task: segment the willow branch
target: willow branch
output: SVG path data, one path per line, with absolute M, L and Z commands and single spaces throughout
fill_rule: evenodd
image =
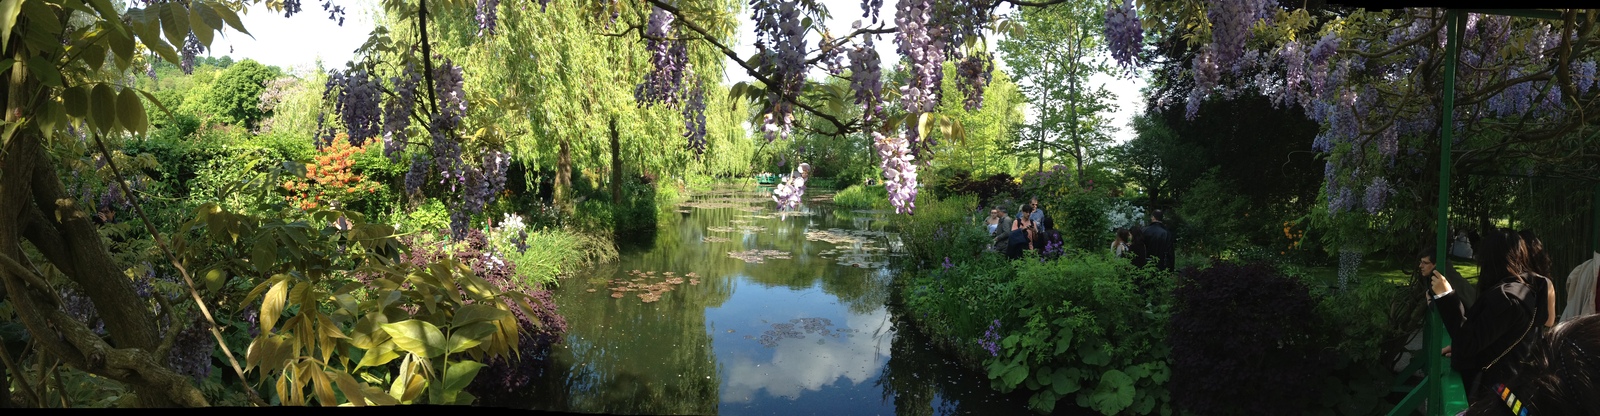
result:
M 684 17 L 681 10 L 661 0 L 648 0 L 649 3 L 663 10 L 678 16 L 685 27 L 701 35 L 709 43 L 716 47 L 726 56 L 732 59 L 745 69 L 750 76 L 770 87 L 778 84 L 761 74 L 744 59 L 740 58 L 733 50 L 711 35 L 705 30 Z M 834 135 L 843 135 L 849 133 L 852 125 L 859 124 L 855 121 L 843 122 L 813 106 L 799 102 L 798 98 L 783 93 L 779 93 L 780 98 L 832 123 L 836 129 Z

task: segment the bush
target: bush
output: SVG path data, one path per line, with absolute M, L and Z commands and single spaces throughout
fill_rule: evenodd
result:
M 835 205 L 842 208 L 859 209 L 891 209 L 885 187 L 880 185 L 866 186 L 857 184 L 849 186 L 834 195 L 833 200 Z
M 960 261 L 972 259 L 993 242 L 973 208 L 977 197 L 969 195 L 942 199 L 919 198 L 915 215 L 896 216 L 892 219 L 899 225 L 901 238 L 913 264 L 927 266 L 941 264 L 946 257 Z
M 1205 270 L 1185 269 L 1174 294 L 1176 306 L 1167 339 L 1172 354 L 1172 401 L 1180 409 L 1197 414 L 1299 414 L 1321 396 L 1324 379 L 1337 359 L 1333 351 L 1324 348 L 1329 340 L 1315 334 L 1325 321 L 1316 310 L 1319 305 L 1304 282 L 1286 276 L 1265 264 L 1241 265 L 1220 262 Z
M 1019 205 L 1012 203 L 1008 204 L 1002 201 L 1012 201 L 1020 198 L 1021 190 L 1017 180 L 1009 174 L 1001 173 L 993 175 L 981 180 L 972 179 L 969 172 L 962 171 L 948 172 L 938 175 L 941 179 L 933 183 L 932 190 L 937 196 L 951 196 L 967 194 L 977 195 L 980 206 L 989 207 L 999 205 L 1010 211 Z M 945 173 L 949 175 L 946 179 Z
M 1149 280 L 1157 293 L 1164 293 L 1171 286 L 1165 274 L 1151 269 L 1134 269 L 1127 261 L 1104 254 L 1069 250 L 1060 261 L 1042 262 L 1032 255 L 1012 262 L 989 252 L 972 261 L 947 264 L 918 274 L 903 288 L 908 309 L 924 330 L 968 365 L 976 365 L 988 374 L 995 389 L 1006 393 L 1023 387 L 1031 392 L 1030 408 L 1050 413 L 1061 399 L 1072 397 L 1076 405 L 1110 415 L 1121 413 L 1150 414 L 1170 411 L 1164 386 L 1170 374 L 1163 340 L 1168 296 L 1147 298 L 1138 295 L 1134 282 Z

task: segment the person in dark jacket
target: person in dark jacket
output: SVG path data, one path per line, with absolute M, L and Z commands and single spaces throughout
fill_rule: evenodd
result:
M 1472 286 L 1455 268 L 1447 259 L 1443 267 L 1438 267 L 1434 258 L 1436 249 L 1430 246 L 1418 253 L 1418 272 L 1417 276 L 1423 279 L 1430 279 L 1436 269 L 1442 273 L 1448 281 L 1453 289 L 1456 290 L 1464 306 L 1470 309 L 1477 298 L 1478 294 L 1476 287 Z
M 1170 271 L 1174 269 L 1175 263 L 1175 251 L 1173 246 L 1174 234 L 1163 221 L 1165 216 L 1162 210 L 1157 209 L 1150 212 L 1150 224 L 1142 229 L 1139 242 L 1136 246 L 1136 258 L 1133 264 L 1141 267 L 1149 263 L 1149 257 L 1157 257 L 1156 265 L 1159 269 Z
M 1516 374 L 1503 385 L 1490 386 L 1495 394 L 1472 403 L 1466 416 L 1500 416 L 1513 414 L 1510 409 L 1525 409 L 1528 415 L 1600 416 L 1600 395 L 1593 394 L 1600 389 L 1600 362 L 1592 354 L 1600 349 L 1600 315 L 1587 315 L 1558 325 L 1536 343 L 1535 347 L 1522 365 L 1514 369 Z
M 1547 294 L 1553 287 L 1549 278 L 1533 273 L 1526 245 L 1515 231 L 1502 230 L 1483 236 L 1483 250 L 1475 250 L 1486 265 L 1478 279 L 1492 282 L 1486 286 L 1480 282 L 1479 298 L 1470 309 L 1466 308 L 1444 275 L 1435 270 L 1432 280 L 1433 303 L 1452 338 L 1452 344 L 1440 352 L 1450 358 L 1452 367 L 1461 373 L 1469 401 L 1477 401 L 1494 393 L 1492 387 L 1509 379 L 1514 365 L 1527 356 L 1534 342 L 1540 338 L 1544 329 L 1553 325 L 1555 317 L 1548 312 L 1553 298 Z

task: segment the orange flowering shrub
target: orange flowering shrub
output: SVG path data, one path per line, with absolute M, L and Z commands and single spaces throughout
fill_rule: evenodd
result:
M 338 202 L 340 206 L 376 192 L 379 185 L 366 179 L 361 175 L 355 174 L 352 169 L 355 155 L 365 151 L 375 140 L 371 139 L 359 146 L 352 146 L 346 136 L 342 133 L 333 140 L 332 145 L 322 150 L 322 154 L 315 158 L 315 163 L 306 164 L 305 177 L 287 180 L 282 186 L 290 193 L 286 198 L 292 206 L 307 211 L 315 209 L 323 205 Z

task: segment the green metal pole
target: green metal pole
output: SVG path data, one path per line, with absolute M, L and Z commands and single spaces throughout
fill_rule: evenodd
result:
M 1448 35 L 1446 49 L 1442 114 L 1439 196 L 1436 237 L 1436 261 L 1446 260 L 1452 157 L 1456 72 L 1459 50 L 1465 17 L 1463 11 L 1451 10 L 1447 12 Z M 1435 415 L 1452 415 L 1466 408 L 1467 403 L 1460 385 L 1460 377 L 1438 353 L 1448 334 L 1444 329 L 1436 308 L 1429 312 L 1424 350 L 1420 352 L 1430 360 L 1427 366 L 1428 413 Z

